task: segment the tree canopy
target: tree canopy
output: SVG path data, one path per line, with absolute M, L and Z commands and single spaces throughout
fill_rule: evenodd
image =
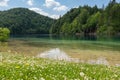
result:
M 12 35 L 13 34 L 39 34 L 37 33 L 41 34 L 44 34 L 49 33 L 49 30 L 51 26 L 55 20 L 54 20 L 50 18 L 36 13 L 26 8 L 15 8 L 5 11 L 1 11 L 0 14 L 0 26 L 5 26 L 10 29 Z
M 67 12 L 64 16 L 57 20 L 55 24 L 51 27 L 50 32 L 53 34 L 63 34 L 72 35 L 70 34 L 74 35 L 77 34 L 77 33 L 86 35 L 87 34 L 92 34 L 90 33 L 94 34 L 103 35 L 103 34 L 108 35 L 115 35 L 120 34 L 120 3 L 118 3 L 114 0 L 112 1 L 110 1 L 108 5 L 107 4 L 106 8 L 102 7 L 104 8 L 99 8 L 95 5 L 96 6 L 92 7 L 86 5 L 82 7 L 81 6 L 78 8 L 74 8 Z

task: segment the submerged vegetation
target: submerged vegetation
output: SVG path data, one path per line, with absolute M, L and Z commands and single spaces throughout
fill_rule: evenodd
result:
M 16 54 L 8 53 L 4 53 L 0 52 L 0 79 L 3 80 L 19 80 L 17 79 L 24 80 L 119 80 L 120 78 L 120 67 L 107 66 L 99 65 L 94 65 L 78 63 L 67 62 L 63 61 L 59 61 L 43 59 L 35 57 L 28 57 Z

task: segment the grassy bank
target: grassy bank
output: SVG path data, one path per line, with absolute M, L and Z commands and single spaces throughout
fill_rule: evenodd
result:
M 37 58 L 35 57 L 28 57 L 16 54 L 4 53 L 1 52 L 0 55 L 0 80 L 120 80 L 120 67 L 107 66 L 99 65 L 92 65 L 88 64 L 76 63 L 60 61 L 50 60 Z

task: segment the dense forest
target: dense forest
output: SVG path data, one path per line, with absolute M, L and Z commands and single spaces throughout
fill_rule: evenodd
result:
M 104 4 L 102 8 L 98 8 L 97 6 L 91 7 L 86 5 L 86 6 L 81 7 L 81 6 L 78 8 L 74 8 L 69 11 L 62 17 L 59 18 L 61 19 L 58 19 L 56 23 L 52 25 L 50 32 L 51 33 L 55 34 L 72 35 L 90 35 L 88 34 L 97 35 L 95 34 L 100 35 L 116 35 L 120 34 L 120 3 L 118 3 L 115 0 L 111 1 L 110 1 L 108 5 L 105 7 L 104 8 Z
M 15 8 L 5 11 L 0 11 L 0 27 L 2 27 L 9 28 L 10 32 L 15 35 L 16 34 L 49 34 L 47 33 L 54 34 L 71 35 L 86 35 L 90 34 L 95 35 L 120 35 L 120 3 L 118 3 L 114 0 L 111 0 L 108 5 L 105 7 L 99 8 L 95 5 L 96 6 L 92 7 L 86 5 L 81 7 L 81 6 L 77 8 L 74 8 L 69 11 L 64 15 L 57 20 L 55 20 L 45 16 L 39 14 L 26 8 Z
M 10 29 L 11 34 L 15 34 L 13 35 L 20 34 L 48 34 L 49 32 L 49 30 L 51 26 L 55 20 L 52 19 L 48 17 L 41 15 L 29 10 L 30 9 L 24 8 L 15 8 L 5 11 L 0 11 L 0 27 L 5 27 Z

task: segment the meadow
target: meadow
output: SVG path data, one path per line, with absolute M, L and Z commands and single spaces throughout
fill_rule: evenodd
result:
M 11 52 L 4 53 L 6 52 L 0 52 L 0 80 L 120 80 L 120 67 L 111 66 L 99 65 L 94 65 L 82 63 L 77 63 L 62 61 L 44 59 L 40 58 L 32 57 L 27 57 L 23 55 L 16 54 L 12 54 Z

